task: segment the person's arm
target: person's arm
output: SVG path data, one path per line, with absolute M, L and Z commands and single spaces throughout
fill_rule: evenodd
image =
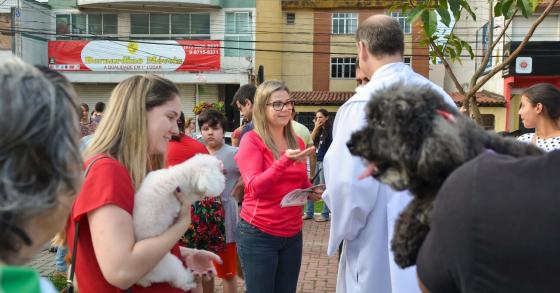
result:
M 244 187 L 243 178 L 240 176 L 238 180 L 232 190 L 231 196 L 236 199 L 236 200 L 238 203 L 242 203 L 244 198 Z
M 316 138 L 318 136 L 321 129 L 321 125 L 320 125 L 316 122 L 315 121 L 315 125 L 311 133 L 311 138 L 314 142 Z
M 317 161 L 317 157 L 315 152 L 314 152 L 309 155 L 310 168 L 310 178 L 308 179 L 311 179 L 315 176 L 317 171 L 316 168 Z
M 190 223 L 190 204 L 183 195 L 177 194 L 178 198 L 181 202 L 181 210 L 174 224 L 166 231 L 158 236 L 139 241 L 135 240 L 133 227 L 132 216 L 121 208 L 115 205 L 105 205 L 87 214 L 88 218 L 94 251 L 102 273 L 105 279 L 112 285 L 124 290 L 131 286 L 153 269 L 178 241 L 185 231 Z
M 258 146 L 255 136 L 246 136 L 242 141 L 235 158 L 245 185 L 256 197 L 270 194 L 269 190 L 273 189 L 276 183 L 282 176 L 283 171 L 297 161 L 304 161 L 307 155 L 314 151 L 314 148 L 309 148 L 305 150 L 288 152 L 284 154 L 269 167 L 264 170 L 262 169 L 263 159 L 263 155 Z
M 357 177 L 364 171 L 365 167 L 360 159 L 351 155 L 346 144 L 353 132 L 362 128 L 365 122 L 364 103 L 354 103 L 340 109 L 335 122 L 334 137 L 329 149 L 323 161 L 325 180 L 327 189 L 323 195 L 324 201 L 331 210 L 331 226 L 328 250 L 328 255 L 333 255 L 337 250 L 341 240 L 353 240 L 358 236 L 366 224 L 369 215 L 374 210 L 381 184 L 370 177 L 359 181 Z

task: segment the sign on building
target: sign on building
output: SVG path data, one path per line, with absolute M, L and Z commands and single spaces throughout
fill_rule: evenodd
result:
M 95 41 L 78 40 L 74 41 L 48 41 L 48 53 L 49 67 L 56 70 L 65 71 L 184 71 L 215 71 L 220 70 L 220 41 L 210 40 L 187 40 L 165 41 L 132 41 L 128 42 L 105 40 Z

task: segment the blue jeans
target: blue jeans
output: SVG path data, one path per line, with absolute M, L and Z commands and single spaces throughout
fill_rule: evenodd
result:
M 277 237 L 263 232 L 254 226 L 241 219 L 238 224 L 237 229 L 237 248 L 240 259 L 245 281 L 246 287 L 248 293 L 292 293 L 296 291 L 302 256 L 302 233 L 301 231 L 292 237 Z
M 59 246 L 56 253 L 55 258 L 55 267 L 57 272 L 66 272 L 67 270 L 67 265 L 64 259 L 68 251 L 68 247 L 66 246 Z
M 319 174 L 315 179 L 313 183 L 315 185 L 319 184 L 323 184 L 325 183 L 323 170 L 323 162 L 321 161 L 317 161 L 316 167 L 316 171 L 320 173 Z M 311 217 L 313 217 L 314 213 L 314 202 L 313 200 L 309 200 L 307 201 L 306 210 L 306 214 Z M 324 218 L 329 218 L 330 214 L 330 211 L 326 204 L 324 204 L 323 207 L 321 214 Z

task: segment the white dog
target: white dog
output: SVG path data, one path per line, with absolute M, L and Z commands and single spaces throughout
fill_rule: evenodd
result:
M 133 222 L 136 241 L 159 235 L 166 231 L 173 223 L 180 210 L 180 203 L 175 195 L 176 188 L 180 187 L 181 191 L 193 201 L 197 200 L 205 196 L 219 196 L 225 187 L 225 178 L 223 174 L 221 161 L 210 155 L 198 155 L 188 160 L 169 168 L 150 172 L 145 178 L 135 195 L 133 215 Z M 180 259 L 168 252 L 154 269 L 136 283 L 146 288 L 153 283 L 166 282 L 177 288 L 187 291 L 197 286 L 192 273 L 185 269 Z

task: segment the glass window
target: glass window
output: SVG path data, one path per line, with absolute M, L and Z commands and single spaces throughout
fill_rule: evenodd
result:
M 331 78 L 338 79 L 346 79 L 355 78 L 355 69 L 356 57 L 339 57 L 337 58 L 331 58 Z
M 70 32 L 70 15 L 62 15 L 58 14 L 60 15 L 56 15 L 56 34 L 59 35 L 69 34 Z
M 404 56 L 403 61 L 406 65 L 411 66 L 411 57 L 405 57 Z
M 172 34 L 182 34 L 186 35 L 190 33 L 189 28 L 190 19 L 190 15 L 188 14 L 172 14 L 171 17 L 171 26 Z
M 103 33 L 104 35 L 113 34 L 117 34 L 117 27 L 118 19 L 116 14 L 104 14 L 103 17 Z
M 248 57 L 253 55 L 252 49 L 253 47 L 251 32 L 251 14 L 248 12 L 233 12 L 231 13 L 226 13 L 226 34 L 224 38 L 224 56 L 237 57 Z M 240 49 L 246 49 L 244 50 L 238 50 Z
M 169 21 L 170 15 L 168 14 L 150 14 L 150 34 L 169 34 Z
M 87 15 L 88 19 L 88 34 L 97 35 L 101 35 L 103 34 L 102 27 L 102 15 L 100 14 L 89 14 Z
M 210 15 L 207 13 L 194 13 L 196 14 L 191 14 L 191 24 L 190 22 L 191 30 L 190 34 L 210 34 Z
M 288 12 L 286 15 L 286 24 L 291 25 L 295 24 L 295 13 L 292 12 Z
M 72 16 L 72 20 L 71 25 L 73 34 L 85 34 L 87 33 L 87 29 L 86 25 L 87 21 L 87 15 L 85 14 L 73 14 Z
M 402 13 L 403 12 L 392 12 L 391 15 L 392 17 L 396 18 L 400 25 L 402 29 L 405 34 L 410 34 L 411 32 L 411 27 L 410 23 L 408 23 L 407 19 L 407 15 Z
M 149 34 L 149 14 L 131 14 L 131 34 Z
M 357 27 L 357 13 L 332 13 L 332 34 L 355 34 Z

